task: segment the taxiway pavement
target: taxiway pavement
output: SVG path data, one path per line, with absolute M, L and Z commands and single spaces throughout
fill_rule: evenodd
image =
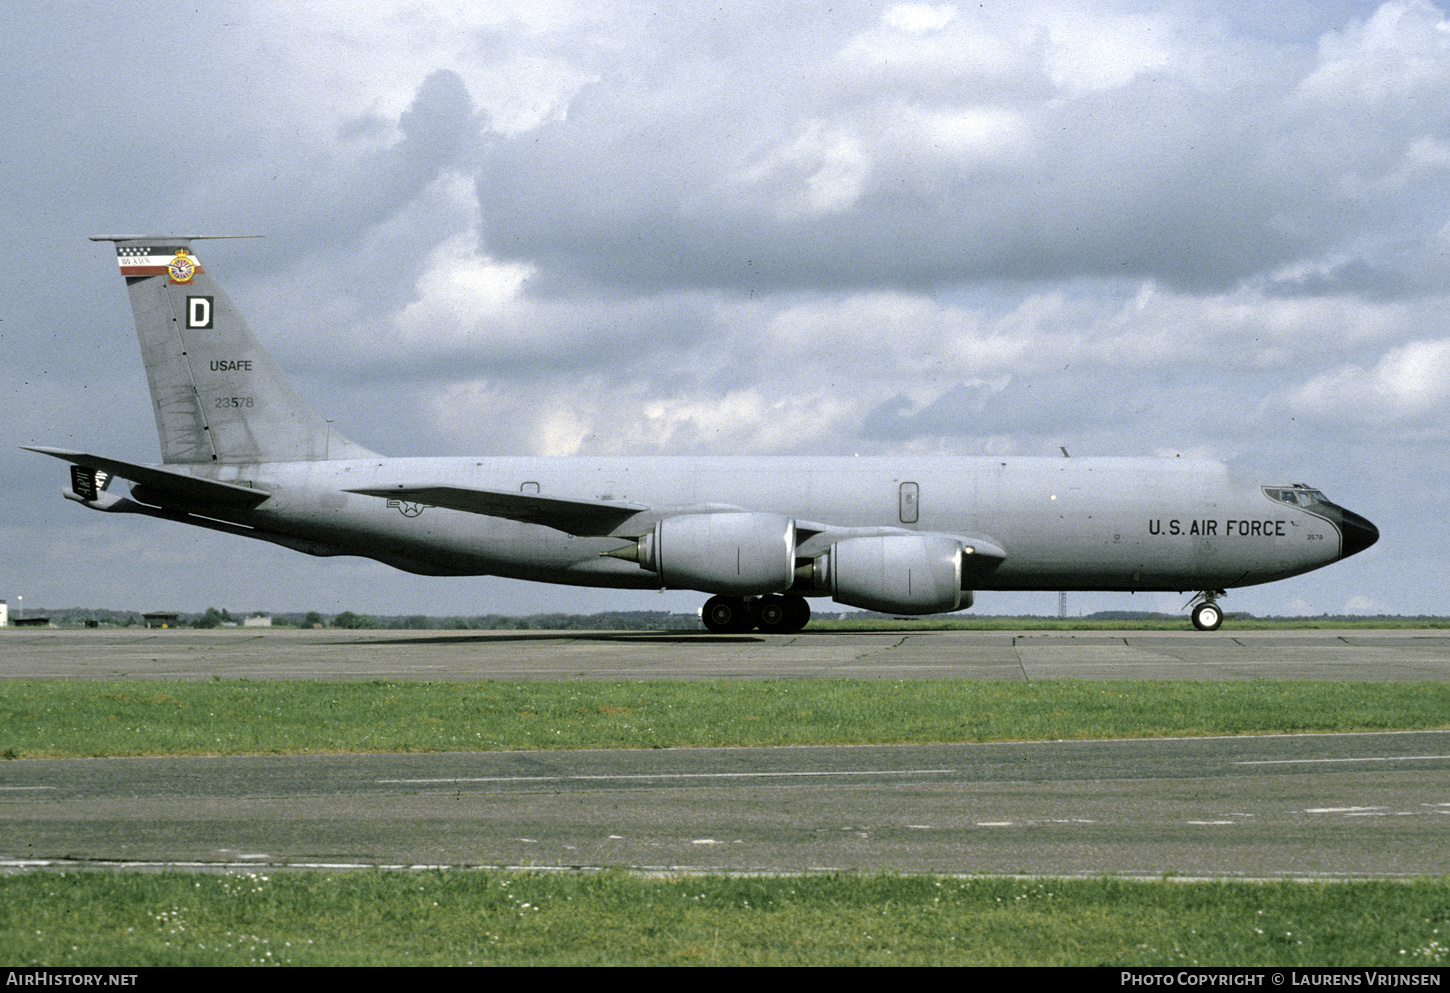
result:
M 1060 632 L 1023 631 L 815 632 L 776 636 L 665 632 L 434 632 L 230 629 L 210 630 L 0 630 L 0 678 L 171 679 L 394 679 L 423 680 L 856 678 L 861 679 L 1320 679 L 1444 681 L 1450 678 L 1450 630 L 1235 631 L 1226 626 L 1218 632 L 1126 631 Z
M 907 872 L 1310 877 L 1395 876 L 1450 873 L 1450 732 L 942 745 L 14 761 L 0 767 L 0 868 L 72 865 L 279 867 L 422 865 L 570 868 L 614 865 L 672 871 L 894 870 Z

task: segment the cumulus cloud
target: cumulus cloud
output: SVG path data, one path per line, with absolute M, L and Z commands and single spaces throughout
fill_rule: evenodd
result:
M 1393 0 L 1380 6 L 1366 21 L 1353 21 L 1343 29 L 1327 31 L 1319 41 L 1319 66 L 1297 87 L 1300 97 L 1319 106 L 1356 106 L 1385 109 L 1396 115 L 1408 113 L 1444 113 L 1436 108 L 1417 108 L 1405 101 L 1423 94 L 1442 93 L 1450 77 L 1450 25 L 1441 11 L 1427 0 Z
M 525 281 L 533 274 L 533 266 L 523 263 L 499 263 L 478 254 L 474 238 L 464 234 L 445 240 L 431 252 L 426 268 L 416 282 L 417 297 L 397 314 L 390 337 L 418 346 L 454 351 L 483 327 L 496 321 L 519 303 Z
M 856 138 L 848 130 L 827 133 L 823 124 L 818 121 L 807 123 L 804 133 L 789 144 L 768 150 L 759 161 L 750 163 L 732 178 L 738 196 L 764 198 L 781 220 L 793 220 L 841 213 L 853 207 L 859 199 L 869 174 L 869 163 Z
M 1366 95 L 1342 78 L 1367 79 L 1363 65 L 1393 62 L 1398 96 L 1410 103 L 1449 68 L 1436 9 L 1421 3 L 1387 6 L 1366 26 L 1325 41 L 1315 64 L 1268 58 L 1250 65 L 1231 45 L 1210 46 L 1183 15 L 1098 12 L 1042 4 L 1007 23 L 970 9 L 891 7 L 876 24 L 825 34 L 831 50 L 748 70 L 716 48 L 690 53 L 705 65 L 704 80 L 736 80 L 732 89 L 698 88 L 688 103 L 674 90 L 640 90 L 637 78 L 606 75 L 583 91 L 568 116 L 494 145 L 479 181 L 489 247 L 538 262 L 543 270 L 623 285 L 814 285 L 945 284 L 982 278 L 1151 277 L 1177 286 L 1222 288 L 1324 251 L 1326 240 L 1347 248 L 1343 212 L 1383 207 L 1383 197 L 1351 163 L 1377 154 L 1380 174 L 1425 159 L 1425 128 L 1437 128 L 1445 112 L 1434 108 L 1401 115 L 1402 140 L 1366 144 L 1354 127 L 1316 126 L 1308 121 L 1359 113 Z M 672 144 L 668 158 L 657 155 L 661 137 Z
M 1370 369 L 1350 365 L 1312 378 L 1287 399 L 1290 409 L 1336 421 L 1350 421 L 1383 424 L 1432 420 L 1442 428 L 1446 411 L 1450 409 L 1450 338 L 1434 341 L 1414 341 L 1390 350 Z

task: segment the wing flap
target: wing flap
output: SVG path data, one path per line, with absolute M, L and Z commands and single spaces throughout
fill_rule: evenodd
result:
M 346 492 L 391 499 L 397 499 L 470 513 L 545 526 L 579 536 L 601 536 L 610 534 L 626 521 L 651 508 L 625 501 L 587 500 L 554 497 L 522 492 L 479 489 L 449 485 L 400 485 L 393 487 L 351 489 Z

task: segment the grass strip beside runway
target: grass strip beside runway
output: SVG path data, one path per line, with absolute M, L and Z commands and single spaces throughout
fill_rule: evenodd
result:
M 547 874 L 454 869 L 419 872 L 279 872 L 230 875 L 85 871 L 0 877 L 0 959 L 12 966 L 219 966 L 261 964 L 312 966 L 482 965 L 778 965 L 1435 966 L 1445 961 L 1450 933 L 1450 880 L 1309 883 L 1171 882 L 833 874 L 789 877 L 643 879 L 623 873 Z
M 501 683 L 7 680 L 0 684 L 0 756 L 12 758 L 172 755 L 215 755 L 960 742 L 1450 729 L 1450 684 L 1423 682 L 1224 681 L 1006 681 L 793 679 L 778 681 L 597 681 Z

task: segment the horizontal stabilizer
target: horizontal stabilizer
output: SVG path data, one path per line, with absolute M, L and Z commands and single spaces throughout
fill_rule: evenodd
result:
M 348 492 L 390 499 L 395 499 L 544 526 L 578 536 L 609 535 L 623 523 L 638 514 L 649 510 L 647 506 L 621 501 L 587 500 L 548 497 L 530 493 L 478 489 L 446 485 L 399 486 L 393 487 L 357 489 Z
M 144 488 L 148 494 L 166 497 L 168 504 L 172 501 L 215 506 L 252 507 L 267 499 L 272 494 L 265 490 L 202 478 L 163 468 L 135 464 L 84 453 L 46 447 L 22 446 L 27 450 L 51 456 L 91 470 L 98 470 L 127 480 Z
M 96 242 L 150 241 L 178 241 L 187 242 L 197 240 L 225 240 L 262 238 L 264 235 L 252 234 L 243 235 L 111 235 L 102 235 L 90 236 L 89 240 Z

